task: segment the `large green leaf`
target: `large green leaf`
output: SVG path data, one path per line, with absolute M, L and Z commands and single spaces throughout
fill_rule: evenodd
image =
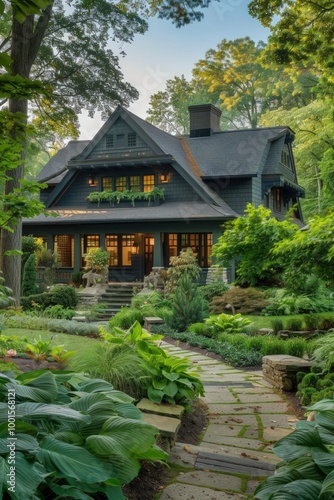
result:
M 169 382 L 167 386 L 164 389 L 164 393 L 170 397 L 174 397 L 178 391 L 178 387 L 176 383 L 174 382 Z
M 315 421 L 318 426 L 320 426 L 334 434 L 334 411 L 329 410 L 320 412 L 315 414 Z
M 133 480 L 138 474 L 140 469 L 140 462 L 137 456 L 128 456 L 116 454 L 116 455 L 112 454 L 107 458 L 111 463 L 116 471 L 118 480 L 119 479 L 122 484 L 127 484 Z M 107 485 L 111 482 L 107 481 Z
M 111 417 L 104 424 L 99 435 L 91 436 L 87 438 L 87 443 L 94 452 L 100 455 L 121 454 L 129 455 L 133 453 L 137 453 L 144 452 L 150 448 L 155 442 L 155 437 L 158 432 L 157 428 L 143 422 L 137 420 L 127 419 L 119 417 Z
M 297 480 L 285 485 L 278 491 L 272 494 L 270 497 L 271 500 L 319 500 L 319 497 L 321 489 L 321 483 L 317 481 L 307 480 L 301 479 L 303 480 Z
M 178 379 L 180 375 L 177 373 L 170 373 L 163 369 L 162 372 L 162 373 L 164 376 L 166 378 L 171 381 L 176 381 Z
M 333 469 L 334 471 L 334 454 L 333 454 L 329 452 L 325 452 L 313 451 L 312 454 L 314 461 L 318 466 L 324 473 L 329 474 Z
M 168 453 L 167 453 L 160 448 L 155 444 L 150 448 L 150 449 L 145 452 L 143 452 L 139 453 L 138 458 L 141 460 L 156 460 L 167 461 L 168 459 Z
M 322 451 L 326 452 L 327 450 L 323 444 L 319 435 L 316 429 L 312 429 L 306 433 L 303 429 L 295 431 L 281 439 L 274 445 L 273 450 L 281 459 L 285 460 L 289 460 L 300 457 L 306 453 L 313 451 Z
M 44 467 L 40 464 L 29 461 L 19 451 L 15 455 L 15 494 L 14 498 L 21 500 L 25 499 L 27 500 L 35 498 L 34 493 L 40 484 L 48 474 Z M 7 460 L 5 467 L 5 473 L 9 474 L 11 464 Z M 5 485 L 6 490 L 9 485 L 6 480 Z
M 324 399 L 322 400 L 317 402 L 313 405 L 307 408 L 308 411 L 313 411 L 320 412 L 333 410 L 334 412 L 334 400 L 332 399 Z
M 164 390 L 167 384 L 167 381 L 165 379 L 161 380 L 157 379 L 154 379 L 152 382 L 153 387 L 158 390 Z
M 292 478 L 290 474 L 281 475 L 273 476 L 268 478 L 255 489 L 254 498 L 260 500 L 267 500 L 272 497 L 270 496 L 281 489 L 283 485 L 291 482 Z
M 33 435 L 35 436 L 38 434 L 39 430 L 35 426 L 23 421 L 15 419 L 15 432 Z M 4 437 L 8 436 L 8 422 L 4 422 L 4 423 L 0 425 L 0 437 Z
M 113 390 L 113 386 L 109 383 L 104 380 L 100 379 L 93 379 L 83 383 L 79 385 L 79 390 L 85 392 L 89 393 L 100 392 L 108 392 Z
M 54 432 L 53 437 L 59 441 L 62 441 L 71 444 L 77 445 L 81 445 L 85 442 L 81 434 L 75 433 L 71 431 L 63 430 L 64 431 Z
M 110 465 L 93 455 L 85 449 L 81 447 L 58 441 L 49 435 L 43 439 L 40 444 L 40 449 L 37 455 L 39 461 L 44 464 L 48 470 L 56 470 L 65 475 L 87 483 L 103 482 L 109 478 L 114 476 L 114 471 Z
M 90 422 L 92 418 L 88 415 L 84 415 L 70 408 L 58 405 L 51 404 L 31 403 L 21 403 L 16 405 L 16 418 L 19 419 L 27 418 L 31 418 L 35 420 L 48 418 L 53 419 L 59 420 L 61 417 L 61 420 L 75 420 L 85 422 Z M 0 421 L 7 421 L 7 409 L 0 406 Z
M 160 390 L 153 388 L 155 387 L 150 386 L 147 391 L 148 398 L 152 401 L 156 403 L 160 404 L 164 396 L 164 392 Z
M 35 402 L 46 403 L 52 403 L 56 398 L 58 393 L 58 389 L 57 384 L 51 372 L 47 372 L 42 374 L 38 377 L 31 381 L 26 385 L 22 385 L 16 384 L 15 388 L 16 396 L 19 398 L 31 400 Z
M 27 434 L 15 433 L 15 437 L 16 439 L 13 443 L 15 447 L 15 450 L 20 451 L 28 451 L 35 452 L 38 448 L 38 441 L 34 437 Z M 8 446 L 10 443 L 8 436 L 5 438 L 0 438 L 0 454 L 8 454 L 9 450 Z
M 309 479 L 321 481 L 324 477 L 324 475 L 311 457 L 307 456 L 303 456 L 285 463 L 281 465 L 280 463 L 276 471 L 276 475 L 284 475 L 298 472 L 300 479 Z
M 334 493 L 334 470 L 332 470 L 323 481 L 321 493 Z
M 5 468 L 6 462 L 4 458 L 2 457 L 0 457 L 0 494 L 3 490 L 5 478 Z

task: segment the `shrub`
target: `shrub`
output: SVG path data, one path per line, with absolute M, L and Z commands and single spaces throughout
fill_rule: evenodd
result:
M 311 331 L 316 330 L 318 329 L 321 323 L 321 319 L 317 316 L 313 314 L 309 314 L 304 316 L 304 322 L 306 326 L 307 329 Z
M 222 281 L 213 281 L 215 282 L 200 287 L 199 289 L 202 296 L 207 302 L 211 302 L 211 300 L 215 297 L 223 295 L 229 288 L 229 285 L 228 285 Z
M 192 364 L 189 360 L 170 355 L 162 348 L 157 346 L 156 342 L 161 340 L 163 337 L 159 335 L 153 335 L 144 331 L 139 323 L 135 322 L 128 331 L 125 332 L 118 328 L 114 328 L 115 335 L 110 334 L 101 329 L 101 336 L 108 342 L 115 345 L 128 347 L 138 354 L 143 359 L 145 367 L 151 376 L 146 381 L 147 397 L 155 403 L 167 402 L 173 404 L 185 404 L 195 396 L 204 394 L 204 389 L 202 384 L 197 375 L 188 371 Z
M 166 294 L 170 294 L 174 291 L 182 277 L 187 276 L 192 280 L 198 280 L 201 274 L 201 270 L 198 264 L 195 256 L 191 248 L 186 248 L 188 249 L 181 250 L 179 256 L 171 257 L 170 262 L 170 266 L 167 271 L 166 275 L 166 279 L 165 290 Z
M 302 338 L 292 338 L 285 341 L 286 353 L 289 355 L 298 357 L 302 358 L 307 351 L 307 346 L 308 342 L 306 339 Z
M 117 313 L 109 320 L 108 325 L 111 330 L 116 327 L 126 330 L 129 329 L 137 320 L 141 324 L 143 321 L 144 314 L 139 310 L 134 308 L 128 307 L 122 307 L 120 311 Z
M 132 481 L 139 471 L 142 456 L 149 460 L 166 460 L 168 455 L 155 445 L 157 429 L 141 421 L 141 413 L 132 403 L 132 398 L 123 393 L 114 390 L 112 385 L 103 380 L 93 379 L 74 372 L 54 373 L 47 371 L 38 371 L 21 374 L 14 379 L 2 374 L 0 423 L 3 427 L 8 424 L 8 397 L 15 391 L 16 415 L 16 428 L 19 432 L 15 459 L 17 471 L 15 485 L 15 498 L 91 498 L 91 494 L 108 498 L 124 498 L 120 485 Z M 6 480 L 1 482 L 1 499 L 13 496 L 8 490 L 10 484 Z M 8 458 L 8 448 L 1 448 L 2 463 Z
M 266 300 L 264 292 L 254 288 L 243 288 L 235 287 L 230 289 L 220 297 L 217 297 L 213 299 L 210 305 L 210 313 L 217 314 L 224 312 L 227 304 L 232 305 L 236 312 L 243 314 L 255 314 L 264 309 L 270 303 Z
M 185 331 L 189 324 L 202 321 L 205 314 L 205 303 L 199 291 L 197 284 L 193 283 L 187 274 L 181 278 L 173 296 L 172 316 L 169 322 L 170 326 L 180 331 Z
M 286 323 L 286 329 L 294 331 L 297 331 L 302 330 L 303 326 L 303 320 L 298 318 L 289 318 Z
M 85 260 L 86 264 L 86 269 L 92 269 L 94 272 L 99 273 L 108 265 L 109 253 L 101 248 L 91 248 L 88 253 L 84 255 Z
M 72 282 L 74 286 L 78 288 L 82 285 L 83 285 L 83 279 L 82 277 L 84 273 L 85 272 L 81 271 L 79 272 L 75 272 L 71 273 L 71 284 Z
M 187 331 L 192 332 L 193 332 L 198 335 L 202 335 L 210 338 L 215 337 L 217 337 L 217 333 L 212 326 L 208 325 L 207 323 L 199 322 L 198 323 L 194 323 L 190 325 L 187 327 Z
M 48 330 L 53 332 L 64 333 L 75 335 L 84 336 L 98 336 L 99 331 L 99 327 L 97 324 L 89 323 L 84 323 L 71 320 L 60 319 L 48 320 L 47 326 Z
M 21 304 L 24 310 L 32 310 L 37 307 L 41 310 L 43 310 L 50 306 L 55 305 L 59 305 L 65 308 L 73 308 L 77 306 L 78 300 L 78 296 L 74 288 L 69 286 L 58 286 L 53 288 L 50 292 L 46 292 L 39 294 L 32 295 L 27 297 L 22 297 Z
M 284 325 L 282 321 L 283 320 L 275 319 L 273 320 L 271 320 L 271 326 L 274 331 L 275 334 L 277 335 L 278 332 L 284 329 Z
M 2 309 L 14 304 L 15 302 L 14 298 L 12 297 L 13 293 L 11 289 L 10 288 L 5 286 L 5 282 L 2 271 L 0 271 L 0 308 Z
M 238 333 L 243 331 L 243 330 L 247 325 L 252 324 L 250 320 L 241 316 L 241 314 L 231 315 L 223 313 L 217 316 L 212 316 L 205 321 L 207 325 L 213 326 L 218 332 L 234 333 Z
M 146 396 L 146 387 L 151 379 L 151 377 L 144 365 L 142 357 L 129 346 L 125 344 L 119 345 L 115 345 L 105 342 L 98 344 L 92 351 L 83 353 L 84 355 L 78 353 L 72 359 L 69 364 L 71 369 L 88 373 L 91 377 L 102 379 L 112 384 L 115 389 L 124 392 L 137 400 L 141 399 L 142 397 Z
M 45 247 L 41 247 L 35 252 L 36 260 L 36 267 L 44 267 L 44 273 L 43 277 L 45 286 L 51 286 L 54 282 L 56 275 L 56 269 L 58 268 L 58 264 L 57 257 L 50 249 L 46 249 Z
M 63 319 L 71 320 L 75 315 L 75 311 L 73 309 L 65 308 L 64 308 L 60 305 L 52 305 L 54 306 L 49 306 L 45 309 L 44 310 L 42 314 L 45 317 Z
M 261 500 L 272 498 L 289 499 L 317 499 L 330 500 L 334 489 L 333 466 L 333 457 L 332 450 L 334 431 L 334 400 L 330 398 L 319 401 L 307 410 L 315 412 L 315 421 L 301 421 L 296 423 L 296 430 L 281 439 L 274 445 L 273 450 L 278 457 L 284 461 L 277 465 L 275 475 L 270 477 L 258 486 L 254 494 L 254 498 Z
M 37 277 L 36 270 L 36 259 L 34 254 L 31 254 L 26 261 L 23 269 L 22 286 L 22 296 L 27 296 L 32 295 L 37 293 L 37 288 L 36 281 Z
M 263 356 L 270 355 L 282 354 L 286 354 L 287 353 L 286 346 L 286 342 L 277 338 L 273 336 L 265 336 L 267 337 L 263 337 L 264 341 L 262 348 L 262 352 Z

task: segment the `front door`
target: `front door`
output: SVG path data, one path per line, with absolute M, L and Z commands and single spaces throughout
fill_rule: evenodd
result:
M 153 264 L 154 242 L 154 236 L 152 235 L 147 234 L 145 235 L 144 246 L 144 272 L 145 276 L 149 275 L 152 270 Z

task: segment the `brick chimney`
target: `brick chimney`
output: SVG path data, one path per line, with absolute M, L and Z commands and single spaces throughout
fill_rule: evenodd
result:
M 190 137 L 203 137 L 210 136 L 216 132 L 220 132 L 220 120 L 221 112 L 218 108 L 211 104 L 205 104 L 201 105 L 188 106 L 190 117 Z

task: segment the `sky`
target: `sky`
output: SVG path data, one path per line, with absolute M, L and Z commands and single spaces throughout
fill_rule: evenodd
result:
M 151 94 L 165 89 L 165 81 L 184 74 L 187 79 L 191 79 L 191 71 L 198 60 L 204 58 L 207 50 L 214 49 L 223 38 L 231 40 L 248 36 L 256 42 L 266 40 L 269 34 L 269 30 L 263 27 L 260 22 L 249 15 L 247 6 L 250 0 L 222 0 L 219 2 L 213 1 L 208 9 L 203 9 L 204 17 L 201 21 L 181 28 L 176 28 L 170 21 L 153 18 L 149 19 L 149 30 L 143 35 L 136 35 L 132 44 L 124 44 L 120 47 L 113 48 L 117 54 L 117 49 L 124 50 L 126 54 L 125 58 L 120 58 L 120 66 L 126 80 L 139 90 L 139 99 L 130 105 L 129 110 L 145 120 Z M 97 114 L 92 120 L 84 112 L 80 117 L 81 139 L 92 139 L 103 123 Z

